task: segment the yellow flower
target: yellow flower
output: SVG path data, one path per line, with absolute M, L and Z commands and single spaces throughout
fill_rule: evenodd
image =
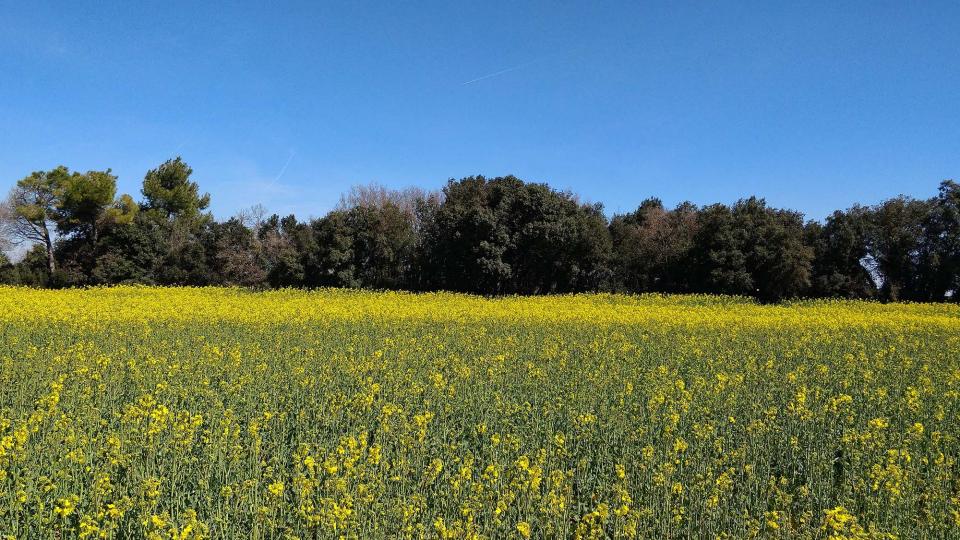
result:
M 682 438 L 677 438 L 674 442 L 673 449 L 674 453 L 681 454 L 686 452 L 689 447 L 688 443 Z
M 736 297 L 591 294 L 483 298 L 451 293 L 421 294 L 328 289 L 253 292 L 241 289 L 124 287 L 48 291 L 0 286 L 0 386 L 11 389 L 0 407 L 0 484 L 6 488 L 0 533 L 27 537 L 142 538 L 193 540 L 210 537 L 239 538 L 255 533 L 293 538 L 481 538 L 493 531 L 512 538 L 697 537 L 817 537 L 825 540 L 948 537 L 960 524 L 960 498 L 953 488 L 960 444 L 950 416 L 960 407 L 960 305 L 803 300 L 771 306 Z M 297 245 L 318 232 L 310 227 L 253 236 L 255 247 L 286 247 L 288 232 Z M 654 212 L 636 224 L 644 242 L 656 239 L 663 215 Z M 824 467 L 804 467 L 807 450 L 828 456 Z M 837 481 L 845 487 L 836 499 L 819 487 Z M 824 475 L 795 484 L 791 470 Z
M 281 497 L 284 491 L 284 484 L 280 481 L 275 481 L 268 486 L 269 493 L 275 497 Z
M 71 496 L 69 497 L 59 499 L 54 510 L 58 516 L 64 519 L 72 514 L 76 508 L 77 496 Z

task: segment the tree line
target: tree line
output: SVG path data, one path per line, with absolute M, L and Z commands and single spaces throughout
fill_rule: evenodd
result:
M 179 157 L 145 173 L 139 201 L 117 193 L 116 176 L 110 171 L 72 172 L 65 167 L 35 172 L 18 181 L 0 208 L 0 242 L 33 245 L 15 264 L 0 252 L 0 282 L 40 287 L 64 287 L 116 284 L 217 285 L 252 287 L 349 287 L 424 291 L 445 290 L 485 294 L 543 294 L 594 291 L 737 294 L 769 302 L 798 297 L 827 297 L 922 301 L 957 301 L 960 289 L 960 184 L 943 180 L 935 197 L 925 200 L 901 196 L 877 204 L 836 211 L 822 221 L 805 221 L 800 212 L 771 207 L 755 196 L 730 204 L 699 206 L 686 202 L 670 209 L 654 198 L 643 201 L 635 211 L 607 218 L 600 204 L 584 204 L 573 194 L 509 176 L 493 178 L 477 176 L 448 181 L 441 191 L 389 190 L 377 185 L 354 187 L 331 212 L 320 218 L 300 222 L 295 216 L 268 215 L 259 205 L 224 221 L 216 221 L 208 210 L 210 199 L 192 179 L 192 169 Z

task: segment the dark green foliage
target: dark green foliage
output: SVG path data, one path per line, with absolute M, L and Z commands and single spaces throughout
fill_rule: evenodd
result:
M 328 286 L 359 287 L 360 283 L 356 277 L 353 249 L 353 232 L 348 223 L 346 212 L 342 211 L 334 211 L 315 221 L 311 224 L 316 240 L 317 251 L 316 255 L 317 267 L 316 277 L 317 285 Z
M 170 220 L 179 219 L 203 221 L 209 219 L 209 214 L 201 213 L 209 206 L 210 198 L 209 194 L 200 195 L 198 184 L 190 180 L 193 170 L 179 157 L 161 164 L 157 169 L 150 170 L 146 175 L 143 182 L 142 193 L 144 197 L 143 208 L 157 212 Z
M 941 301 L 947 299 L 949 294 L 952 301 L 958 301 L 958 296 L 952 293 L 960 288 L 960 185 L 952 181 L 943 181 L 940 186 L 937 196 L 927 201 L 913 201 L 913 212 L 909 217 L 909 228 L 913 229 L 919 212 L 921 237 L 911 251 L 909 264 L 905 272 L 913 272 L 907 286 L 900 285 L 899 297 L 920 301 Z
M 869 226 L 867 238 L 867 254 L 881 281 L 880 293 L 883 298 L 890 301 L 905 300 L 926 300 L 928 295 L 924 290 L 922 277 L 929 269 L 924 268 L 925 234 L 925 224 L 930 208 L 930 202 L 916 200 L 901 196 L 887 201 L 873 208 L 869 215 Z
M 357 206 L 347 211 L 346 218 L 348 226 L 353 233 L 352 245 L 353 265 L 356 277 L 364 286 L 380 289 L 399 288 L 403 287 L 410 268 L 415 242 L 415 237 L 411 220 L 397 205 L 389 202 L 378 207 L 370 206 Z
M 15 268 L 5 253 L 0 250 L 0 284 L 15 284 L 19 282 L 18 278 L 15 275 Z
M 867 237 L 870 229 L 869 210 L 858 205 L 846 211 L 837 211 L 830 215 L 822 225 L 816 222 L 808 223 L 806 227 L 807 242 L 814 250 L 813 270 L 810 295 L 820 297 L 861 298 L 874 298 L 878 292 L 874 279 L 864 264 L 868 256 L 867 249 Z
M 62 285 L 83 285 L 91 283 L 91 273 L 94 266 L 99 235 L 111 227 L 131 223 L 139 208 L 127 194 L 116 199 L 116 177 L 109 171 L 90 171 L 84 174 L 69 171 L 66 167 L 60 166 L 50 171 L 37 171 L 19 181 L 0 210 L 0 232 L 13 237 L 14 241 L 29 242 L 43 246 L 46 258 L 47 283 Z M 60 238 L 53 235 L 53 227 Z M 22 278 L 34 282 L 32 277 Z M 23 274 L 29 277 L 33 271 Z
M 747 257 L 745 253 L 744 236 L 737 231 L 731 209 L 721 203 L 705 207 L 698 215 L 698 233 L 694 240 L 691 271 L 694 290 L 702 292 L 713 291 L 726 294 L 752 294 L 755 289 L 752 277 L 747 268 Z
M 97 284 L 141 283 L 146 284 L 161 284 L 160 277 L 166 256 L 167 231 L 164 225 L 145 214 L 140 214 L 130 223 L 111 228 L 98 242 L 94 267 L 90 282 Z
M 699 215 L 692 257 L 694 289 L 700 291 L 754 296 L 765 301 L 775 301 L 800 295 L 807 291 L 810 284 L 812 249 L 805 244 L 802 217 L 799 213 L 767 207 L 764 200 L 751 197 L 737 202 L 732 208 L 717 204 L 703 209 Z
M 225 222 L 213 224 L 211 233 L 212 249 L 214 253 L 214 266 L 217 272 L 216 283 L 222 285 L 256 287 L 265 282 L 267 276 L 266 265 L 260 243 L 254 231 L 237 218 L 232 218 Z
M 313 224 L 317 249 L 316 264 L 318 268 L 317 278 L 322 285 L 387 289 L 406 288 L 410 276 L 417 239 L 414 228 L 413 216 L 390 200 L 377 205 L 360 205 L 347 209 L 335 210 Z
M 59 195 L 63 182 L 70 176 L 67 167 L 60 166 L 50 171 L 36 171 L 18 181 L 3 204 L 4 209 L 2 215 L 4 233 L 13 237 L 16 242 L 27 242 L 43 246 L 48 276 L 50 279 L 56 270 L 53 227 L 58 213 Z
M 33 287 L 51 287 L 58 284 L 61 276 L 55 272 L 53 279 L 48 271 L 46 250 L 42 244 L 35 244 L 17 263 L 5 265 L 0 272 L 0 279 L 3 283 Z
M 22 241 L 35 246 L 16 264 L 0 254 L 0 282 L 45 287 L 135 283 L 165 285 L 221 285 L 251 287 L 358 287 L 382 289 L 449 290 L 486 294 L 541 294 L 607 290 L 674 293 L 693 292 L 747 295 L 769 302 L 804 296 L 926 301 L 960 300 L 960 184 L 944 180 L 937 196 L 927 201 L 898 197 L 872 207 L 858 206 L 831 214 L 824 222 L 807 222 L 797 212 L 768 207 L 763 199 L 746 198 L 731 206 L 716 204 L 700 208 L 688 202 L 667 210 L 659 199 L 647 199 L 633 212 L 607 220 L 600 205 L 583 204 L 572 194 L 510 176 L 489 179 L 478 176 L 449 181 L 439 194 L 416 190 L 392 191 L 377 185 L 354 188 L 331 213 L 307 223 L 290 216 L 265 215 L 258 206 L 242 216 L 217 223 L 207 210 L 210 199 L 191 178 L 193 170 L 178 157 L 145 174 L 140 205 L 127 195 L 116 196 L 116 177 L 109 171 L 71 172 L 65 167 L 36 172 L 20 180 L 0 207 L 0 248 L 11 249 Z
M 96 244 L 99 236 L 107 227 L 130 223 L 140 209 L 128 194 L 116 199 L 116 184 L 117 178 L 109 169 L 105 171 L 90 171 L 85 174 L 74 173 L 64 178 L 59 187 L 59 197 L 56 215 L 57 229 L 60 234 L 77 238 L 81 238 L 92 246 Z
M 952 293 L 952 301 L 960 301 L 960 184 L 949 180 L 941 183 L 937 197 L 933 201 L 930 215 L 926 224 L 927 228 L 925 240 L 929 247 L 925 252 L 926 281 L 929 285 L 927 293 L 929 300 L 936 301 L 944 299 L 948 293 Z
M 445 200 L 436 211 L 426 233 L 429 252 L 427 270 L 430 276 L 430 287 L 463 291 L 500 292 L 512 275 L 512 269 L 504 259 L 510 236 L 505 224 L 501 223 L 496 212 L 498 206 L 502 204 L 502 190 L 489 185 L 484 177 L 471 177 L 455 182 L 451 180 L 444 189 Z
M 197 229 L 190 222 L 176 221 L 160 225 L 166 239 L 165 255 L 157 274 L 157 282 L 164 285 L 191 285 L 196 286 L 217 284 L 216 275 L 211 263 L 216 254 L 210 250 L 213 246 L 210 228 L 206 223 Z
M 135 223 L 141 234 L 163 239 L 160 250 L 162 255 L 159 265 L 153 268 L 152 275 L 156 283 L 164 285 L 210 285 L 219 282 L 215 269 L 216 245 L 212 214 L 203 211 L 209 206 L 210 194 L 199 195 L 199 185 L 191 180 L 192 170 L 180 157 L 167 161 L 145 175 L 142 190 L 144 200 L 141 205 L 143 217 Z
M 449 182 L 444 189 L 444 201 L 432 212 L 433 218 L 425 233 L 427 250 L 426 267 L 431 273 L 433 287 L 452 290 L 490 294 L 513 293 L 530 294 L 595 290 L 606 286 L 610 280 L 609 263 L 611 244 L 601 207 L 581 204 L 571 194 L 554 191 L 544 184 L 527 184 L 512 176 L 490 179 L 478 176 Z

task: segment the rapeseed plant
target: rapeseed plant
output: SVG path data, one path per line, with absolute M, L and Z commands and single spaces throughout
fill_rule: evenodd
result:
M 957 306 L 824 301 L 762 306 L 741 298 L 595 295 L 486 299 L 462 295 L 329 290 L 252 293 L 234 289 L 168 289 L 137 287 L 52 291 L 0 287 L 0 497 L 0 538 L 569 538 L 960 538 L 960 310 Z

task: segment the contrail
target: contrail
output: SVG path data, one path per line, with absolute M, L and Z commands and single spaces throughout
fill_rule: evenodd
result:
M 172 153 L 173 156 L 178 156 L 178 155 L 180 151 L 184 146 L 186 144 L 187 140 L 185 140 L 180 143 Z
M 295 151 L 291 149 L 289 157 L 277 175 L 267 186 L 268 188 L 273 186 L 276 182 L 280 180 L 295 155 Z
M 536 62 L 540 59 L 536 59 L 519 65 L 481 76 L 477 78 L 461 83 L 461 86 L 468 85 L 474 83 L 520 69 Z

